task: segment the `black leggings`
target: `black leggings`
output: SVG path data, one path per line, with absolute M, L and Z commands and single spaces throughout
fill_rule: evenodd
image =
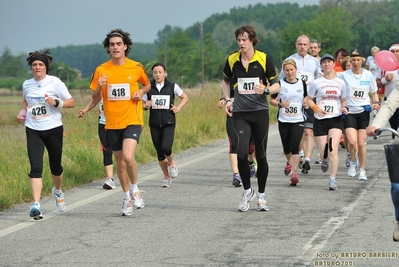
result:
M 237 154 L 237 141 L 238 143 L 237 137 L 234 130 L 234 121 L 232 117 L 228 116 L 227 115 L 226 124 L 226 129 L 229 141 L 229 154 Z M 251 139 L 249 150 L 249 154 L 253 154 L 255 150 L 253 143 L 252 138 Z
M 101 147 L 103 154 L 103 162 L 104 166 L 112 165 L 113 163 L 112 155 L 113 153 L 111 146 L 111 142 L 110 137 L 108 133 L 105 129 L 105 125 L 100 123 L 99 122 L 98 129 L 98 133 L 101 145 Z
M 157 152 L 158 161 L 162 161 L 165 160 L 166 156 L 170 156 L 172 153 L 172 148 L 174 140 L 174 138 L 175 126 L 165 126 L 163 127 L 150 127 L 151 136 L 153 144 Z
M 29 175 L 30 178 L 41 178 L 43 170 L 43 164 L 44 146 L 47 149 L 51 174 L 57 176 L 61 175 L 63 171 L 63 168 L 61 164 L 62 153 L 63 143 L 63 125 L 49 130 L 40 131 L 34 130 L 27 127 L 26 126 L 27 145 L 28 156 L 30 161 L 31 169 Z
M 258 163 L 257 175 L 258 183 L 258 192 L 264 194 L 269 170 L 266 153 L 269 127 L 269 110 L 260 110 L 262 111 L 244 112 L 234 112 L 233 115 L 235 133 L 238 139 L 238 149 L 237 154 L 239 173 L 245 190 L 251 188 L 250 175 L 250 169 L 248 163 L 248 158 L 251 136 L 252 136 L 255 147 L 256 158 Z
M 278 122 L 280 136 L 283 147 L 284 154 L 290 154 L 294 155 L 299 154 L 299 145 L 303 135 L 304 128 L 304 124 L 303 122 L 299 123 L 286 123 L 282 122 Z

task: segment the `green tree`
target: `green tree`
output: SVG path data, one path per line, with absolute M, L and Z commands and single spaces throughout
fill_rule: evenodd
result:
M 397 25 L 393 25 L 389 18 L 383 18 L 379 24 L 374 28 L 371 30 L 370 35 L 370 41 L 375 44 L 382 50 L 387 50 L 393 43 L 397 43 L 399 34 L 399 26 Z
M 80 71 L 74 68 L 69 67 L 66 63 L 62 62 L 54 62 L 50 65 L 50 69 L 49 74 L 55 76 L 56 76 L 62 80 L 67 86 L 68 87 L 70 82 L 73 82 L 81 78 L 81 74 Z
M 331 8 L 320 13 L 314 13 L 312 18 L 309 20 L 303 20 L 299 22 L 294 22 L 288 23 L 286 28 L 278 32 L 281 51 L 284 58 L 296 52 L 294 45 L 297 37 L 302 34 L 306 34 L 311 39 L 318 39 L 322 44 L 322 54 L 327 53 L 333 54 L 336 49 L 343 46 L 351 50 L 350 44 L 356 37 L 351 30 L 353 21 L 350 13 L 341 8 Z
M 201 80 L 201 69 L 200 46 L 199 42 L 189 38 L 182 28 L 175 28 L 174 33 L 168 37 L 168 43 L 166 51 L 165 47 L 161 47 L 157 55 L 157 61 L 164 62 L 166 52 L 167 63 L 168 79 L 180 84 L 182 86 L 193 86 Z
M 22 59 L 22 55 L 20 56 L 13 56 L 10 49 L 7 47 L 5 47 L 1 56 L 0 57 L 0 77 L 7 77 L 5 78 L 14 77 L 21 77 L 26 76 L 26 70 L 24 67 L 24 60 Z

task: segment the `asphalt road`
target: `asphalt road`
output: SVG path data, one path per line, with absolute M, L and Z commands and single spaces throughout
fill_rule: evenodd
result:
M 288 179 L 283 173 L 285 162 L 276 125 L 272 125 L 270 130 L 268 152 L 270 171 L 266 192 L 270 212 L 257 212 L 255 200 L 246 213 L 237 210 L 243 187 L 236 188 L 231 185 L 231 173 L 228 160 L 228 139 L 186 151 L 176 156 L 179 175 L 173 182 L 171 188 L 162 188 L 162 176 L 157 161 L 139 168 L 139 185 L 147 207 L 141 210 L 135 210 L 130 217 L 119 217 L 123 196 L 119 184 L 115 190 L 108 191 L 101 189 L 102 181 L 89 184 L 65 192 L 67 209 L 63 214 L 55 211 L 53 197 L 44 197 L 41 203 L 44 217 L 42 221 L 35 221 L 29 217 L 30 203 L 20 205 L 0 213 L 0 266 L 226 266 L 399 266 L 399 244 L 392 241 L 394 212 L 390 197 L 390 188 L 383 146 L 391 138 L 387 135 L 368 143 L 367 173 L 369 180 L 363 182 L 347 177 L 344 149 L 340 149 L 340 164 L 337 180 L 338 191 L 328 191 L 329 173 L 322 173 L 319 165 L 313 164 L 318 152 L 313 153 L 311 168 L 308 175 L 300 175 L 300 183 L 295 187 L 290 187 Z M 257 189 L 256 179 L 252 179 L 254 189 Z

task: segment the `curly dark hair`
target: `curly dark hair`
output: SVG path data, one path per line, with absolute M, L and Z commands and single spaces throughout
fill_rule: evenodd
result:
M 119 27 L 118 29 L 114 29 L 109 32 L 103 42 L 103 45 L 106 50 L 107 48 L 107 53 L 110 54 L 109 47 L 109 41 L 111 37 L 121 37 L 123 41 L 124 44 L 127 45 L 127 49 L 125 51 L 125 56 L 129 56 L 128 55 L 131 50 L 133 43 L 130 37 L 130 34 L 121 30 Z
M 349 51 L 344 47 L 340 47 L 335 51 L 334 55 L 336 59 L 339 53 L 341 53 L 342 57 L 350 56 L 349 55 Z
M 253 27 L 249 25 L 244 25 L 246 26 L 242 26 L 235 31 L 235 34 L 236 40 L 239 35 L 243 35 L 246 32 L 248 34 L 249 40 L 253 42 L 253 46 L 256 47 L 259 42 L 258 36 L 257 35 Z
M 49 72 L 49 65 L 52 61 L 51 53 L 50 53 L 49 49 L 48 49 L 43 52 L 36 51 L 28 53 L 28 58 L 26 59 L 28 62 L 28 64 L 30 67 L 35 60 L 39 60 L 43 62 L 45 64 L 46 68 L 46 74 L 50 73 Z

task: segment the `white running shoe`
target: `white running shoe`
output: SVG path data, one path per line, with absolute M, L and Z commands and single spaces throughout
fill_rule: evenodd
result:
M 258 196 L 257 206 L 257 210 L 260 211 L 268 211 L 269 209 L 267 205 L 266 198 L 265 196 Z
M 243 212 L 248 210 L 249 208 L 249 202 L 253 200 L 255 197 L 255 193 L 253 189 L 251 187 L 251 192 L 247 195 L 244 191 L 242 195 L 241 202 L 239 204 L 239 208 L 238 206 L 239 211 L 243 211 Z
M 176 178 L 178 175 L 178 170 L 175 164 L 175 162 L 173 162 L 173 165 L 169 166 L 169 165 L 167 166 L 169 174 L 171 177 L 172 178 Z
M 331 179 L 330 177 L 329 184 L 329 190 L 336 190 L 337 188 L 336 182 L 335 179 Z
M 357 172 L 356 169 L 357 166 L 356 161 L 352 161 L 351 160 L 350 165 L 348 169 L 348 176 L 351 177 L 355 177 Z
M 366 171 L 359 171 L 359 175 L 358 180 L 363 181 L 367 181 L 367 178 Z
M 103 188 L 108 190 L 115 189 L 116 187 L 115 183 L 113 179 L 109 177 L 107 177 L 103 184 Z
M 55 193 L 56 188 L 54 186 L 52 189 L 52 194 L 55 199 L 55 204 L 56 208 L 59 212 L 63 212 L 66 208 L 64 198 L 64 193 L 62 192 L 58 194 Z
M 145 204 L 141 196 L 141 192 L 144 192 L 142 191 L 136 191 L 134 192 L 130 191 L 130 195 L 132 200 L 133 200 L 133 205 L 136 209 L 140 209 L 145 207 Z
M 121 214 L 119 215 L 124 216 L 128 216 L 132 215 L 133 211 L 132 205 L 133 207 L 133 201 L 131 200 L 126 199 L 128 198 L 124 198 L 122 207 Z
M 36 202 L 31 206 L 30 211 L 30 217 L 31 217 L 35 220 L 39 220 L 43 218 L 42 211 L 41 211 L 39 203 Z
M 171 186 L 172 180 L 170 177 L 164 177 L 163 182 L 163 186 L 161 187 L 165 188 L 169 188 Z

